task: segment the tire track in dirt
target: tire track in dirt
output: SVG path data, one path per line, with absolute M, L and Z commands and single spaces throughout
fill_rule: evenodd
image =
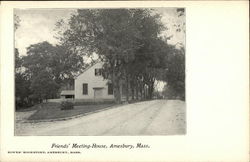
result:
M 105 131 L 100 134 L 97 135 L 104 135 L 108 133 L 113 132 L 111 131 L 117 128 L 122 126 L 120 125 L 124 125 L 129 122 L 134 121 L 136 121 L 132 119 L 134 119 L 139 115 L 149 110 L 153 110 L 151 109 L 154 104 L 154 108 L 156 106 L 154 101 L 153 103 L 147 106 L 142 108 L 143 109 L 137 112 L 125 119 L 121 121 L 109 129 Z M 158 102 L 157 104 L 159 104 Z M 159 109 L 158 107 L 157 109 Z
M 161 111 L 163 107 L 164 107 L 166 103 L 162 101 L 161 103 L 162 105 L 157 108 L 157 109 L 152 115 L 146 124 L 146 125 L 140 132 L 140 134 L 144 134 L 148 128 L 155 119 L 156 115 L 157 117 L 158 115 Z

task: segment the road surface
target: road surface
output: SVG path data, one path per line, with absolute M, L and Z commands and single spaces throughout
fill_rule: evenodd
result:
M 125 105 L 120 106 L 103 111 L 77 118 L 63 121 L 46 122 L 34 123 L 23 123 L 19 121 L 16 122 L 15 131 L 15 135 L 31 135 L 64 136 L 70 135 L 71 136 L 81 136 L 88 135 L 95 136 L 132 135 L 182 135 L 186 133 L 186 113 L 185 102 L 177 100 L 151 100 L 153 101 L 148 101 Z

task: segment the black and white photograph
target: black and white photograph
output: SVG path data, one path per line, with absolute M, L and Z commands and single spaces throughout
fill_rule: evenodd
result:
M 151 161 L 208 162 L 244 162 L 249 161 L 249 26 L 249 1 L 104 1 L 21 1 L 2 1 L 0 5 L 0 105 L 0 161 L 103 161 L 128 161 L 147 162 Z
M 186 134 L 185 76 L 185 8 L 169 7 L 161 8 L 138 8 L 90 9 L 83 8 L 71 9 L 55 9 L 51 8 L 41 9 L 14 9 L 15 77 L 15 136 L 101 136 L 182 135 Z

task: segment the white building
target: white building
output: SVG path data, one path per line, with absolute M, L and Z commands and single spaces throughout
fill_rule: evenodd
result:
M 73 100 L 77 102 L 93 102 L 110 101 L 114 101 L 114 95 L 112 82 L 103 78 L 102 73 L 103 62 L 99 61 L 85 69 L 81 74 L 76 77 L 75 76 L 74 85 L 74 90 L 63 90 L 61 93 L 61 99 Z M 125 84 L 122 84 L 121 90 L 121 94 L 122 95 L 121 100 L 124 101 L 126 100 L 126 95 L 125 91 L 122 90 L 123 89 L 125 88 Z M 143 97 L 140 93 L 139 98 Z M 131 95 L 130 97 L 129 95 L 129 99 L 132 99 Z M 144 89 L 144 92 L 146 92 L 146 89 Z
M 102 62 L 98 62 L 93 65 L 89 67 L 81 74 L 75 78 L 74 89 L 74 95 L 75 101 L 109 101 L 114 100 L 113 89 L 113 87 L 110 81 L 104 79 L 101 73 L 103 64 Z

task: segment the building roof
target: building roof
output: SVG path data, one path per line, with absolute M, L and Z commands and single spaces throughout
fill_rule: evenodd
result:
M 74 95 L 75 94 L 74 90 L 62 90 L 61 94 L 59 95 Z
M 85 72 L 89 69 L 96 64 L 102 62 L 99 60 L 94 61 L 91 65 L 90 65 L 84 69 L 82 73 L 80 73 L 76 76 L 73 78 L 75 79 L 79 76 Z

